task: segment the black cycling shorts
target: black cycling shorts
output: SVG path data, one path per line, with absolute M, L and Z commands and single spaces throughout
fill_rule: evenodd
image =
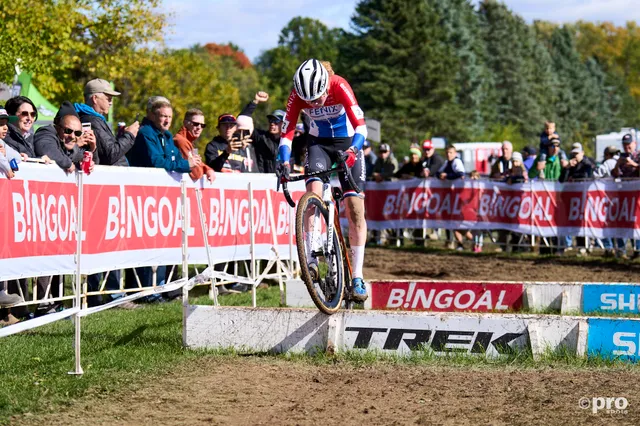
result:
M 308 143 L 307 160 L 305 166 L 305 172 L 316 172 L 330 169 L 337 160 L 339 151 L 346 151 L 351 145 L 352 141 L 352 137 L 330 138 L 320 138 L 312 136 L 308 136 Z M 366 171 L 363 153 L 361 149 L 356 156 L 356 161 L 354 165 L 350 170 L 353 178 L 355 182 L 363 192 L 366 178 Z M 349 183 L 342 173 L 339 177 L 344 196 L 358 196 L 364 199 L 364 192 L 358 194 L 355 190 Z M 306 183 L 318 180 L 320 178 L 309 178 Z

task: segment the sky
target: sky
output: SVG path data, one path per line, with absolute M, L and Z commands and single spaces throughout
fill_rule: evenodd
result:
M 264 51 L 276 46 L 281 29 L 295 16 L 311 17 L 319 20 L 329 27 L 338 27 L 348 29 L 351 16 L 354 12 L 358 0 L 163 0 L 163 11 L 173 14 L 169 19 L 173 26 L 166 35 L 167 45 L 173 48 L 189 47 L 195 44 L 205 44 L 211 42 L 222 44 L 231 42 L 239 46 L 247 55 L 252 62 Z M 560 23 L 580 20 L 593 21 L 611 21 L 618 25 L 622 25 L 629 20 L 640 21 L 640 8 L 636 4 L 638 0 L 505 0 L 508 7 L 529 22 L 536 20 L 546 20 Z

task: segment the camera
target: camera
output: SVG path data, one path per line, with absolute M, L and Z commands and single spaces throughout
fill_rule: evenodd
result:
M 629 158 L 630 154 L 625 152 L 621 153 L 620 154 L 620 158 Z

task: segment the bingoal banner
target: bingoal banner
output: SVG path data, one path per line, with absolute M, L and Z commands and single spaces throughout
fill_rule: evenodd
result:
M 57 166 L 21 164 L 17 177 L 11 180 L 0 178 L 0 216 L 3 231 L 0 235 L 0 280 L 37 276 L 76 273 L 77 248 L 76 229 L 78 214 L 82 215 L 82 245 L 80 267 L 82 274 L 142 266 L 178 264 L 182 262 L 182 175 L 169 173 L 160 169 L 103 167 L 97 165 L 92 175 L 84 175 L 81 188 L 75 174 L 67 175 Z M 253 251 L 254 259 L 272 259 L 276 254 L 284 260 L 297 255 L 290 224 L 294 214 L 281 193 L 275 193 L 276 177 L 251 174 L 231 175 L 219 173 L 213 183 L 203 181 L 193 182 L 187 177 L 186 194 L 188 262 L 192 264 L 207 264 L 202 222 L 205 226 L 207 239 L 215 263 L 250 259 Z M 304 184 L 291 185 L 292 197 L 297 200 L 303 194 Z M 198 209 L 197 189 L 202 197 L 202 221 Z M 83 197 L 82 207 L 79 203 L 81 189 Z
M 377 230 L 400 228 L 433 228 L 481 230 L 502 229 L 544 237 L 563 236 L 567 235 L 600 238 L 640 238 L 640 224 L 638 220 L 640 207 L 640 181 L 625 181 L 601 180 L 567 183 L 536 181 L 520 184 L 509 184 L 483 180 L 473 180 L 441 181 L 433 179 L 413 179 L 411 180 L 379 183 L 367 182 L 365 203 L 368 228 Z

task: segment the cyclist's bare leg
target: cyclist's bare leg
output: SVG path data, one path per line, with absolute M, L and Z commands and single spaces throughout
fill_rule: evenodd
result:
M 364 258 L 364 252 L 367 234 L 367 226 L 365 218 L 365 214 L 364 199 L 357 196 L 350 196 L 345 198 L 347 216 L 349 223 L 349 239 L 353 261 L 353 278 L 364 278 L 362 273 Z

